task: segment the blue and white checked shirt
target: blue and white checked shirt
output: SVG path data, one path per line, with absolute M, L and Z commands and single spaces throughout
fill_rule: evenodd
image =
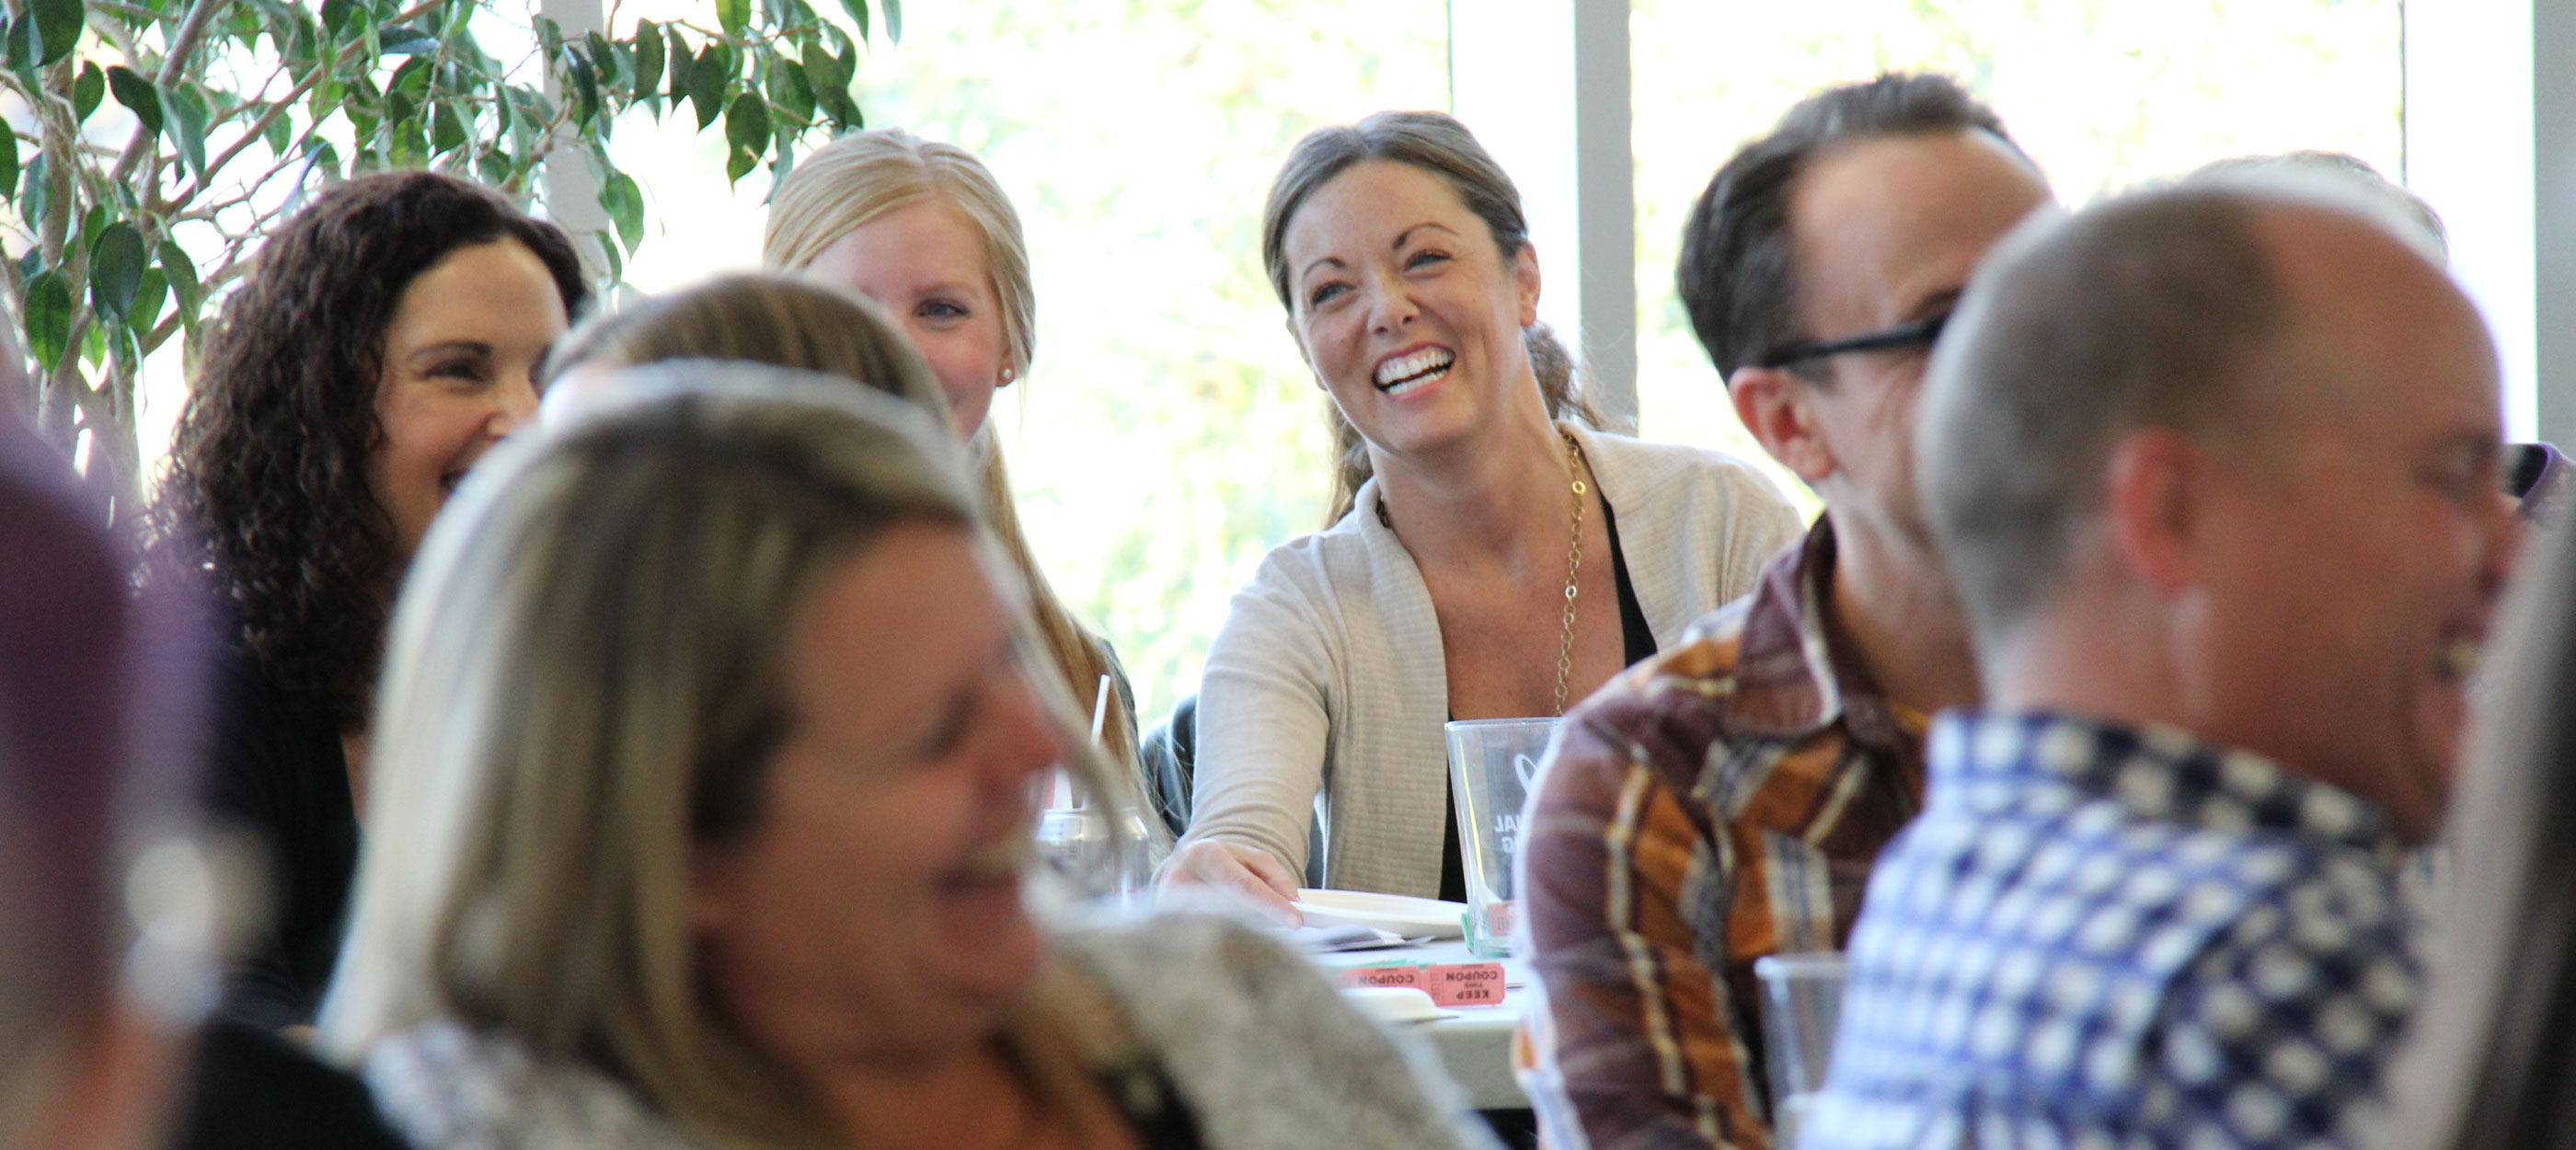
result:
M 2251 753 L 2212 747 L 2175 728 L 2119 729 L 2052 715 L 1952 712 L 1938 717 L 1930 740 L 1927 809 L 1881 856 L 1850 946 L 1850 977 L 1827 1088 L 1811 1109 L 1802 1150 L 1948 1150 L 1955 1147 L 2327 1147 L 2349 1145 L 2362 1110 L 2376 1103 L 2381 1062 L 2416 999 L 2420 910 L 2398 876 L 2403 855 L 2377 807 Z

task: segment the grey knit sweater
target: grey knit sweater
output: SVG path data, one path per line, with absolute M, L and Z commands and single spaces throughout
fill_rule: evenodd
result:
M 1405 545 L 1375 516 L 1375 480 L 1358 492 L 1354 511 L 1330 528 L 1280 545 L 1238 593 L 1208 655 L 1199 696 L 1194 817 L 1185 842 L 1210 839 L 1260 848 L 1299 871 L 1307 867 L 1309 814 L 1319 791 L 1325 796 L 1325 886 L 1427 897 L 1438 894 L 1447 800 L 1445 721 L 1448 698 L 1441 632 L 1427 586 Z M 1616 516 L 1619 546 L 1641 608 L 1660 648 L 1672 645 L 1695 619 L 1752 590 L 1767 559 L 1802 535 L 1801 516 L 1750 466 L 1712 451 L 1569 428 L 1579 436 L 1603 498 Z
M 1166 914 L 1121 924 L 1072 929 L 1057 935 L 1057 947 L 1098 981 L 1123 1010 L 1134 1041 L 1155 1055 L 1197 1122 L 1207 1150 L 1343 1150 L 1356 1147 L 1488 1150 L 1491 1138 L 1418 1045 L 1394 1039 L 1346 1005 L 1310 963 L 1256 930 L 1213 916 Z M 585 1066 L 536 1063 L 512 1040 L 441 1021 L 398 1034 L 369 1051 L 363 1073 L 390 1121 L 421 1150 L 717 1150 L 652 1109 L 622 1084 Z

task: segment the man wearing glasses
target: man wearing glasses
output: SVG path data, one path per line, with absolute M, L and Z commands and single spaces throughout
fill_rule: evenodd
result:
M 2302 1148 L 2369 1144 L 2384 1061 L 2414 1007 L 2424 915 L 2406 860 L 2441 830 L 2476 670 L 2523 532 L 2497 481 L 2502 458 L 2498 358 L 2481 318 L 2388 191 L 2332 174 L 2254 170 L 2132 193 L 2016 234 L 1980 267 L 1920 391 L 1921 503 L 1968 619 L 1982 675 L 1982 703 L 1939 716 L 1929 742 L 1930 802 L 1880 858 L 1850 951 L 1831 1079 L 1806 1116 L 1807 1150 L 2051 1146 Z M 2490 766 L 2556 770 L 2544 754 Z
M 1769 1146 L 1753 962 L 1769 954 L 1840 949 L 1855 919 L 1872 859 L 1922 805 L 1925 716 L 1978 698 L 1966 629 L 1918 508 L 1912 478 L 1913 403 L 1931 345 L 1979 258 L 2024 217 L 2051 202 L 2046 182 L 1989 111 L 1944 76 L 1892 75 L 1811 95 L 1718 170 L 1688 222 L 1677 279 L 1685 306 L 1743 421 L 1770 454 L 1815 490 L 1826 510 L 1804 541 L 1772 561 L 1757 591 L 1698 624 L 1687 642 L 1623 674 L 1569 716 L 1534 801 L 1524 847 L 1524 922 L 1548 1006 L 1527 1016 L 1533 1066 L 1525 1077 L 1558 1147 Z

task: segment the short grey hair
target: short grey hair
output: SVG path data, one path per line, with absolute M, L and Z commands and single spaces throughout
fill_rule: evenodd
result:
M 2381 223 L 2437 265 L 2448 264 L 2448 229 L 2431 204 L 2357 156 L 2341 152 L 2309 149 L 2274 154 L 2233 157 L 2209 162 L 2185 178 L 2196 183 L 2238 186 L 2250 180 L 2254 186 L 2278 191 L 2286 186 L 2304 186 L 2310 193 L 2343 199 L 2348 207 Z
M 1928 369 L 1917 431 L 1917 475 L 1927 517 L 1981 646 L 2000 638 L 2053 596 L 2105 498 L 2104 461 L 2125 434 L 2160 425 L 2206 440 L 2236 407 L 2248 366 L 2286 326 L 2291 309 L 2253 222 L 2266 203 L 2287 200 L 2236 183 L 2187 183 L 2122 196 L 2071 217 L 2037 218 L 2006 239 L 1975 278 Z

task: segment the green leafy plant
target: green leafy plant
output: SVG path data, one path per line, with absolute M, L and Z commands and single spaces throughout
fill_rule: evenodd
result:
M 191 362 L 214 299 L 242 275 L 265 232 L 315 187 L 355 172 L 425 166 L 474 177 L 525 201 L 550 164 L 584 164 L 610 224 L 593 250 L 611 284 L 647 231 L 644 191 L 609 159 L 612 125 L 629 108 L 692 117 L 701 132 L 722 121 L 727 180 L 738 181 L 766 163 L 783 176 L 800 147 L 862 123 L 850 89 L 869 38 L 900 38 L 900 0 L 839 0 L 848 28 L 799 0 L 707 0 L 712 20 L 605 22 L 625 36 L 569 32 L 516 0 L 0 0 L 0 105 L 12 123 L 0 135 L 0 273 L 23 324 L 36 394 L 22 397 L 46 435 L 85 458 L 85 471 L 127 510 L 140 493 L 135 394 L 141 360 L 177 337 Z M 495 57 L 482 40 L 532 42 L 514 62 Z

